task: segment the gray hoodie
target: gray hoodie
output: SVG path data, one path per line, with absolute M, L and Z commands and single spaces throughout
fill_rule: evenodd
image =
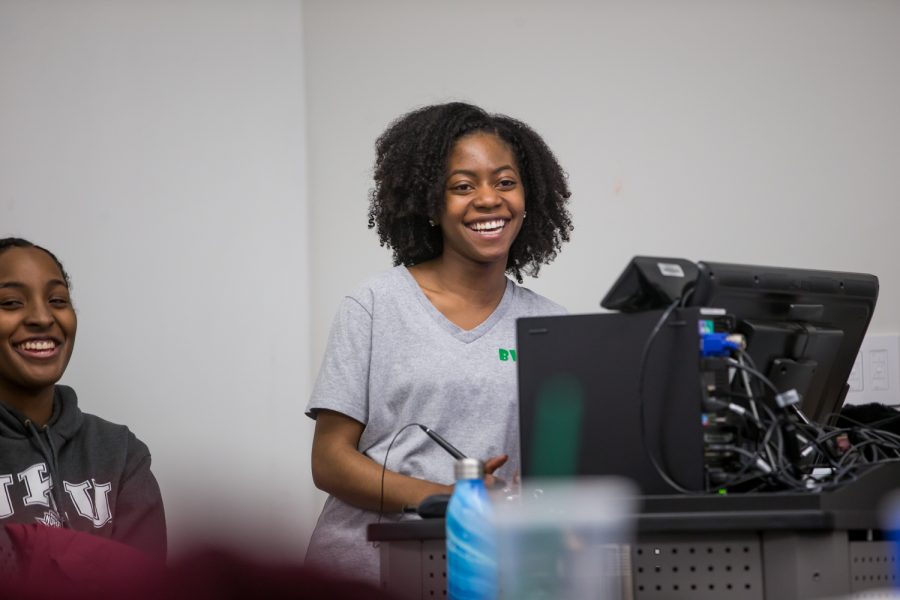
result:
M 0 553 L 9 548 L 10 541 L 2 526 L 12 523 L 37 523 L 87 532 L 122 542 L 162 559 L 166 552 L 165 518 L 159 487 L 150 469 L 151 459 L 148 447 L 124 426 L 111 423 L 79 410 L 75 391 L 66 386 L 56 385 L 52 417 L 46 426 L 40 427 L 0 401 Z

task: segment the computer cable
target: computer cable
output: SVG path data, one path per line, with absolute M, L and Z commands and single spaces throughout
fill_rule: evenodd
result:
M 758 409 L 754 413 L 720 400 L 723 408 L 729 408 L 745 421 L 753 424 L 762 435 L 751 435 L 747 439 L 755 442 L 755 452 L 742 448 L 753 457 L 726 480 L 717 484 L 717 489 L 726 489 L 747 483 L 755 479 L 768 480 L 772 486 L 797 490 L 806 488 L 801 478 L 797 476 L 791 462 L 786 460 L 784 436 L 782 429 L 782 421 L 764 402 L 758 405 L 764 411 L 765 419 Z M 742 375 L 741 379 L 747 393 L 740 394 L 730 390 L 712 390 L 717 397 L 733 397 L 755 402 L 757 396 L 752 387 L 746 373 L 759 370 L 754 366 L 743 365 L 748 368 L 740 371 Z M 749 474 L 764 451 L 768 459 L 767 465 L 774 468 L 768 472 L 764 470 Z M 806 445 L 810 442 L 803 436 L 794 431 L 794 436 Z M 807 456 L 815 450 L 815 447 L 803 450 L 802 456 Z M 745 357 L 738 351 L 738 363 Z M 753 360 L 747 356 L 748 362 Z
M 780 432 L 777 421 L 773 418 L 767 427 L 764 422 L 742 407 L 731 402 L 724 401 L 717 398 L 706 399 L 716 408 L 729 410 L 745 421 L 750 419 L 758 431 L 763 432 L 762 438 L 757 440 L 755 444 L 755 451 L 751 452 L 745 448 L 733 450 L 735 444 L 711 444 L 708 449 L 720 451 L 729 451 L 749 457 L 750 461 L 745 462 L 735 473 L 729 473 L 729 478 L 716 484 L 715 488 L 718 490 L 727 489 L 745 481 L 743 476 L 755 466 L 759 468 L 763 475 L 772 473 L 776 464 L 774 456 L 771 452 L 769 445 L 772 437 Z M 764 451 L 769 461 L 762 460 Z M 761 476 L 759 473 L 755 473 L 751 479 Z
M 742 394 L 730 389 L 719 389 L 707 390 L 713 397 L 708 396 L 707 401 L 712 403 L 716 410 L 727 410 L 735 414 L 744 424 L 745 432 L 736 432 L 737 437 L 735 445 L 742 443 L 752 447 L 748 450 L 744 445 L 740 451 L 729 451 L 730 454 L 741 454 L 750 458 L 735 471 L 730 473 L 725 470 L 726 479 L 715 482 L 715 487 L 719 491 L 737 486 L 756 479 L 764 478 L 775 481 L 782 470 L 782 434 L 777 417 L 765 403 L 757 403 L 758 394 L 753 388 L 748 370 L 758 371 L 754 365 L 745 365 L 745 355 L 742 344 L 724 346 L 715 352 L 724 357 L 726 353 L 737 355 L 737 361 L 749 369 L 734 369 L 746 392 Z M 749 409 L 741 406 L 723 398 L 740 398 L 749 405 Z M 720 444 L 713 444 L 708 447 L 712 450 L 724 451 L 725 447 Z M 746 362 L 753 362 L 747 355 Z M 728 339 L 720 333 L 719 338 Z
M 379 511 L 377 523 L 380 523 L 383 515 L 384 499 L 384 486 L 386 467 L 390 451 L 394 443 L 401 433 L 410 427 L 417 426 L 421 427 L 421 425 L 417 423 L 409 423 L 398 430 L 393 437 L 386 451 L 382 466 L 380 485 Z
M 763 449 L 767 447 L 772 437 L 780 431 L 776 423 L 772 423 L 766 429 L 761 441 L 758 443 L 755 451 L 747 462 L 727 480 L 717 486 L 718 489 L 726 489 L 740 485 L 747 482 L 773 473 L 775 464 L 774 459 L 766 465 L 770 468 L 762 473 L 756 472 L 750 477 L 745 477 L 753 467 L 758 466 L 756 462 L 762 458 Z
M 900 414 L 878 420 L 866 425 L 877 429 L 877 428 L 888 423 L 892 423 L 893 421 L 900 420 Z
M 380 486 L 379 511 L 377 523 L 380 523 L 383 515 L 384 499 L 384 484 L 386 471 L 386 467 L 390 451 L 396 440 L 403 431 L 410 427 L 417 426 L 442 448 L 456 460 L 467 457 L 463 453 L 432 429 L 422 424 L 416 422 L 412 422 L 405 425 L 398 430 L 393 437 L 386 451 L 382 466 Z
M 836 487 L 846 479 L 854 479 L 858 469 L 887 461 L 892 461 L 900 459 L 900 436 L 872 428 L 867 425 L 860 423 L 860 427 L 833 428 L 818 438 L 817 442 L 822 444 L 840 436 L 846 436 L 850 445 L 833 467 L 833 471 L 829 481 L 824 484 L 824 489 Z
M 726 361 L 730 366 L 741 371 L 744 371 L 753 376 L 767 387 L 772 393 L 774 397 L 781 393 L 774 384 L 766 376 L 756 369 L 748 364 L 744 364 L 741 362 L 732 358 L 727 358 Z
M 649 445 L 646 433 L 644 385 L 646 366 L 650 351 L 658 334 L 672 313 L 681 304 L 681 298 L 677 298 L 665 309 L 651 331 L 643 347 L 639 365 L 638 378 L 638 394 L 639 428 L 642 446 L 656 472 L 670 487 L 684 494 L 696 495 L 706 493 L 706 490 L 691 490 L 676 482 L 663 468 L 657 460 Z
M 846 417 L 844 421 L 854 425 L 849 427 L 835 427 L 797 419 L 795 437 L 802 443 L 801 454 L 805 461 L 803 473 L 798 475 L 792 469 L 785 452 L 782 431 L 778 425 L 780 420 L 765 403 L 759 404 L 761 411 L 756 419 L 746 409 L 734 410 L 725 398 L 735 398 L 747 401 L 757 393 L 745 383 L 744 388 L 750 390 L 748 394 L 723 389 L 707 390 L 714 397 L 707 399 L 715 411 L 728 409 L 738 415 L 749 428 L 751 422 L 757 429 L 757 434 L 750 433 L 745 439 L 756 444 L 755 448 L 744 445 L 740 451 L 721 445 L 715 446 L 716 450 L 744 456 L 743 464 L 724 481 L 717 482 L 716 487 L 721 491 L 741 487 L 742 491 L 748 491 L 745 486 L 755 480 L 761 483 L 752 489 L 779 489 L 785 492 L 825 491 L 837 488 L 856 478 L 861 470 L 882 462 L 900 460 L 900 434 L 882 430 Z M 768 465 L 776 468 L 770 473 L 766 473 L 757 462 L 766 448 L 771 459 Z M 815 464 L 829 468 L 827 475 L 815 474 L 807 469 Z M 845 446 L 837 442 L 842 436 L 848 438 Z M 781 418 L 795 418 L 791 413 Z
M 767 474 L 771 473 L 775 470 L 771 466 L 763 460 L 759 452 L 752 452 L 742 447 L 731 444 L 711 444 L 707 447 L 712 450 L 731 452 L 745 456 L 760 470 Z
M 752 386 L 750 381 L 749 374 L 746 370 L 739 370 L 748 398 L 748 403 L 757 422 L 761 423 L 757 403 L 753 394 Z M 743 364 L 746 360 L 754 369 L 755 367 L 751 357 L 744 351 L 738 352 L 738 361 Z M 769 464 L 775 465 L 775 457 L 766 443 L 763 447 L 769 460 Z
M 753 376 L 771 390 L 778 406 L 781 410 L 780 425 L 783 431 L 783 446 L 790 465 L 791 474 L 794 479 L 799 479 L 802 475 L 800 446 L 798 443 L 797 426 L 791 417 L 796 411 L 792 411 L 791 405 L 784 402 L 785 398 L 793 394 L 795 403 L 798 397 L 793 390 L 783 393 L 763 374 L 754 366 L 750 366 L 742 361 L 733 359 L 726 359 L 727 363 L 735 369 L 739 369 Z
M 886 456 L 886 460 L 894 460 L 900 457 L 900 435 L 892 432 L 873 427 L 874 424 L 866 424 L 845 416 L 840 416 L 844 421 L 854 424 L 854 427 L 835 427 L 820 437 L 819 441 L 827 441 L 845 435 L 850 446 L 845 450 L 844 455 L 851 453 L 859 453 L 864 461 L 871 462 L 879 462 L 878 457 L 874 455 L 871 460 L 858 450 L 862 448 L 873 446 L 885 454 L 892 453 L 894 456 Z M 869 441 L 874 443 L 862 445 Z
M 877 432 L 880 434 L 896 440 L 900 443 L 900 435 L 892 432 L 880 429 L 875 426 L 899 418 L 900 416 L 891 417 L 870 423 L 864 423 L 847 416 L 836 413 L 832 413 L 832 415 L 837 414 L 844 420 L 855 425 L 859 428 L 869 431 Z M 849 428 L 841 428 L 845 430 Z

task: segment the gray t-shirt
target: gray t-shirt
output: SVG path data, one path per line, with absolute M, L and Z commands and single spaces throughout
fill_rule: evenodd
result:
M 434 430 L 468 456 L 484 459 L 507 453 L 510 461 L 495 473 L 508 481 L 519 472 L 518 404 L 515 344 L 515 320 L 520 317 L 565 314 L 563 307 L 510 281 L 499 305 L 483 324 L 465 331 L 447 319 L 429 301 L 407 269 L 401 266 L 380 274 L 343 299 L 331 329 L 327 349 L 306 411 L 313 419 L 320 408 L 342 413 L 365 425 L 358 450 L 381 466 L 394 434 L 409 423 L 420 423 Z M 379 550 L 366 540 L 366 526 L 378 519 L 378 513 L 359 509 L 329 495 L 313 533 L 306 563 L 347 576 L 377 582 L 379 575 Z M 453 484 L 453 458 L 417 427 L 410 427 L 398 437 L 389 454 L 387 468 L 399 473 L 444 484 Z M 383 515 L 382 521 L 399 520 L 399 515 Z

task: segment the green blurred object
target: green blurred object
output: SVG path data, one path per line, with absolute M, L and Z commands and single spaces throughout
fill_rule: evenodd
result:
M 584 410 L 584 395 L 583 388 L 574 376 L 560 375 L 547 380 L 538 391 L 536 413 L 536 429 L 531 443 L 534 450 L 531 455 L 530 473 L 537 476 L 551 477 L 576 475 L 578 470 L 578 453 L 581 437 L 581 423 Z

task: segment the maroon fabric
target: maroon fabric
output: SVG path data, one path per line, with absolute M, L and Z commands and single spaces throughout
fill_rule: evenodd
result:
M 211 550 L 198 553 L 192 557 L 178 563 L 170 570 L 162 590 L 163 594 L 154 597 L 205 600 L 235 600 L 248 598 L 287 599 L 360 599 L 389 600 L 393 597 L 370 585 L 358 582 L 341 581 L 325 574 L 294 565 L 273 565 L 254 562 L 238 556 L 220 551 Z M 147 600 L 153 596 L 146 596 Z
M 257 562 L 233 554 L 215 550 L 200 551 L 168 568 L 137 550 L 108 539 L 71 530 L 32 525 L 6 525 L 20 562 L 19 578 L 2 584 L 4 597 L 26 600 L 88 599 L 97 600 L 128 598 L 135 600 L 159 599 L 226 600 L 258 597 L 272 599 L 391 599 L 389 595 L 367 584 L 344 581 L 295 565 L 274 565 Z
M 136 581 L 154 579 L 163 573 L 165 565 L 129 546 L 106 538 L 68 529 L 49 527 L 38 524 L 6 524 L 6 530 L 13 543 L 19 564 L 18 575 L 11 584 L 20 588 L 20 593 L 11 597 L 36 598 L 85 597 L 100 590 L 120 589 Z

